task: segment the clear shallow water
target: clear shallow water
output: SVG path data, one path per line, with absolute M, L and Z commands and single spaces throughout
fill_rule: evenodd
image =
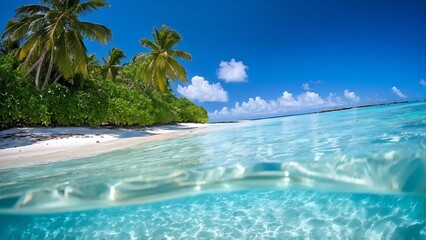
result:
M 21 216 L 4 216 L 0 225 L 3 229 L 0 234 L 3 239 L 169 239 L 308 239 L 426 239 L 426 199 L 418 196 L 407 196 L 336 193 L 330 193 L 315 191 L 287 190 L 285 191 L 255 191 L 211 194 L 189 197 L 136 206 L 57 214 Z
M 293 237 L 300 238 L 372 238 L 381 237 L 399 239 L 403 238 L 426 239 L 426 103 L 422 102 L 271 119 L 225 125 L 194 135 L 156 142 L 93 157 L 26 168 L 0 171 L 0 228 L 7 238 L 61 238 L 65 236 L 89 238 L 163 238 L 172 237 L 193 238 L 210 237 L 233 238 Z M 134 204 L 147 203 L 136 206 L 44 215 L 12 215 L 34 213 L 50 213 Z M 177 199 L 183 196 L 191 196 L 203 193 L 207 194 Z M 242 192 L 228 192 L 237 190 L 249 190 Z

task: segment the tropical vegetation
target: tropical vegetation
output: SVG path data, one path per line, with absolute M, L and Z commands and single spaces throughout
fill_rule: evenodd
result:
M 110 80 L 114 80 L 116 79 L 118 74 L 122 67 L 120 64 L 122 59 L 126 57 L 123 50 L 119 49 L 113 47 L 111 51 L 109 53 L 108 59 L 103 58 L 103 65 L 101 68 L 101 76 L 105 79 Z
M 143 126 L 176 122 L 206 122 L 208 119 L 206 110 L 184 98 L 174 96 L 168 80 L 187 82 L 185 68 L 179 63 L 179 59 L 191 60 L 191 54 L 174 48 L 182 39 L 178 32 L 164 25 L 159 29 L 154 26 L 152 39 L 142 38 L 140 44 L 151 51 L 138 54 L 128 63 L 122 63 L 126 56 L 123 50 L 113 47 L 106 58 L 102 57 L 102 65 L 98 61 L 96 55 L 89 55 L 84 43 L 85 39 L 95 40 L 105 44 L 111 37 L 111 30 L 102 24 L 81 21 L 80 17 L 103 7 L 110 7 L 104 0 L 42 0 L 40 4 L 27 5 L 17 9 L 15 17 L 10 20 L 2 36 L 0 47 L 0 129 L 18 126 L 40 125 L 83 126 L 118 125 L 122 126 L 131 125 Z
M 178 44 L 181 39 L 180 33 L 163 25 L 160 31 L 155 26 L 153 35 L 154 41 L 149 40 L 147 37 L 140 40 L 140 44 L 145 47 L 150 49 L 151 51 L 147 53 L 143 53 L 139 54 L 135 57 L 135 61 L 141 62 L 144 67 L 142 73 L 142 78 L 145 83 L 152 83 L 162 91 L 164 92 L 169 78 L 174 81 L 179 80 L 187 83 L 186 72 L 183 66 L 175 59 L 180 58 L 187 60 L 191 60 L 192 58 L 190 54 L 181 50 L 174 50 L 173 48 Z

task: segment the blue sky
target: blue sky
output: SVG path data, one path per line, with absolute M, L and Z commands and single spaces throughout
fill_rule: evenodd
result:
M 111 7 L 84 17 L 84 19 L 104 24 L 112 29 L 113 37 L 110 43 L 104 46 L 93 42 L 87 42 L 88 51 L 102 57 L 114 46 L 124 50 L 129 59 L 139 52 L 146 51 L 139 44 L 139 38 L 150 36 L 153 26 L 168 25 L 181 33 L 183 40 L 177 47 L 192 53 L 192 62 L 182 62 L 187 70 L 190 84 L 172 83 L 178 97 L 184 95 L 206 108 L 212 120 L 239 119 L 311 111 L 315 109 L 383 102 L 426 99 L 426 2 L 422 0 L 382 1 L 352 0 L 345 1 L 317 0 L 284 1 L 224 0 L 207 1 L 185 0 L 129 1 L 109 0 Z M 8 1 L 2 0 L 0 23 L 4 27 L 8 19 L 14 15 L 14 9 L 22 5 L 39 1 L 21 0 Z

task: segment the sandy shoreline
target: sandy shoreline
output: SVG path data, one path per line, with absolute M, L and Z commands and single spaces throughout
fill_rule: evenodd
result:
M 44 128 L 16 128 L 3 131 L 0 131 L 0 170 L 34 165 L 92 156 L 137 145 L 142 143 L 156 141 L 199 132 L 208 128 L 212 124 L 190 124 L 167 125 L 156 127 L 151 127 L 136 129 L 115 129 L 72 127 Z

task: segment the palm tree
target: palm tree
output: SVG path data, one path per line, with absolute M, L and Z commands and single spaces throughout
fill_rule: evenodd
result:
M 110 29 L 102 25 L 89 22 L 81 21 L 77 18 L 100 8 L 110 6 L 103 0 L 89 0 L 82 2 L 79 0 L 41 0 L 41 5 L 33 4 L 17 8 L 15 18 L 8 23 L 5 31 L 2 36 L 13 41 L 22 41 L 23 43 L 17 53 L 18 60 L 23 61 L 21 68 L 28 74 L 36 70 L 35 84 L 37 89 L 44 89 L 50 80 L 52 70 L 57 69 L 65 79 L 71 79 L 76 75 L 87 77 L 88 73 L 87 66 L 87 51 L 83 40 L 84 36 L 90 39 L 99 41 L 104 44 L 108 42 L 112 35 Z M 47 63 L 47 70 L 44 68 L 45 77 L 43 85 L 41 86 L 40 74 L 42 73 L 42 67 L 46 68 Z
M 115 80 L 119 72 L 122 68 L 120 64 L 121 60 L 126 57 L 125 56 L 124 51 L 120 49 L 113 47 L 111 51 L 109 51 L 109 54 L 108 59 L 103 58 L 104 63 L 101 69 L 101 76 L 106 79 L 111 80 Z
M 87 60 L 88 78 L 91 79 L 95 79 L 99 75 L 100 69 L 101 68 L 99 64 L 97 59 L 96 54 L 92 54 L 87 56 Z
M 138 54 L 134 60 L 137 61 L 141 61 L 143 66 L 142 77 L 143 81 L 148 84 L 152 83 L 163 92 L 164 92 L 169 79 L 174 81 L 179 80 L 187 83 L 186 72 L 184 68 L 175 58 L 179 58 L 187 60 L 191 60 L 191 55 L 185 51 L 172 49 L 180 42 L 181 38 L 180 34 L 176 31 L 164 25 L 163 25 L 160 30 L 155 27 L 152 35 L 154 39 L 154 41 L 144 38 L 140 39 L 140 44 L 144 47 L 149 48 L 151 51 L 147 53 Z

